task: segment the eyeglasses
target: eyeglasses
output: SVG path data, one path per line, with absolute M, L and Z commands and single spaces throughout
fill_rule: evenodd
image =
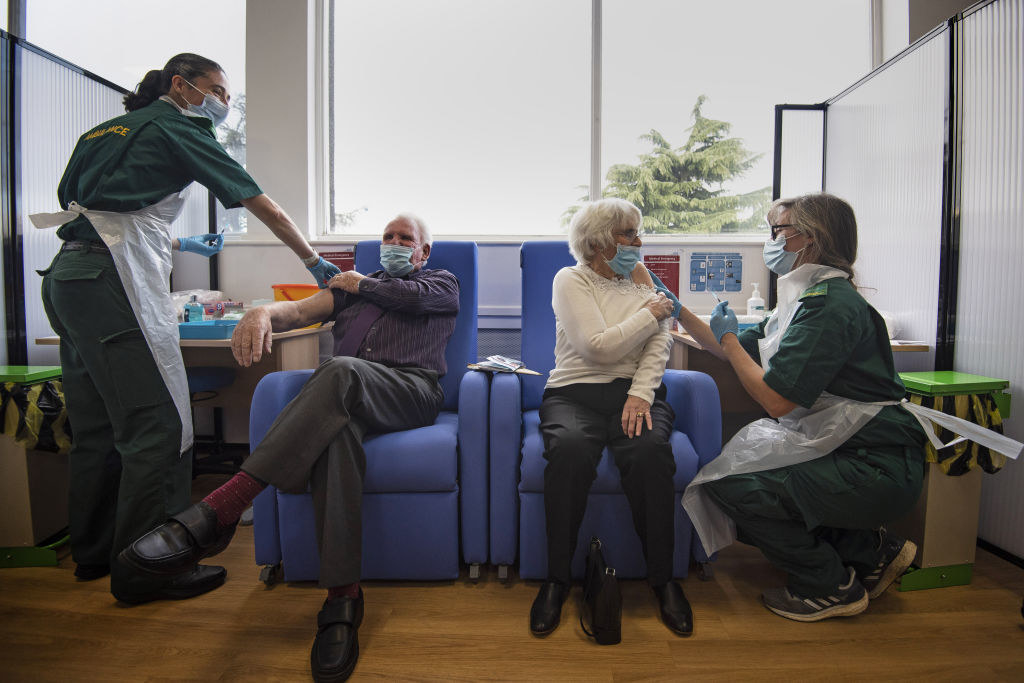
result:
M 784 228 L 797 228 L 799 232 L 798 226 L 794 224 L 780 224 L 774 225 L 768 224 L 772 240 L 776 239 L 780 230 Z
M 643 237 L 643 230 L 631 229 L 630 230 L 620 231 L 616 231 L 612 234 L 617 237 L 621 237 L 631 244 L 634 241 L 639 237 Z

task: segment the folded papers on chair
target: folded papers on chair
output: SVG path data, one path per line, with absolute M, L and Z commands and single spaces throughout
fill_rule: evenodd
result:
M 499 372 L 516 373 L 534 375 L 540 375 L 540 373 L 527 369 L 521 361 L 507 357 L 498 355 L 492 355 L 485 360 L 474 363 L 467 364 L 468 369 Z

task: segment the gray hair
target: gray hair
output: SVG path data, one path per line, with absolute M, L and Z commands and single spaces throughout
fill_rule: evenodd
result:
M 410 212 L 401 212 L 395 216 L 393 220 L 402 219 L 411 223 L 417 227 L 419 237 L 421 244 L 432 245 L 432 235 L 429 228 L 423 219 Z
M 606 198 L 585 204 L 582 208 L 573 215 L 568 232 L 568 242 L 570 251 L 579 264 L 589 263 L 596 253 L 608 247 L 614 243 L 613 231 L 620 228 L 640 230 L 643 215 L 636 206 L 626 200 L 618 198 Z

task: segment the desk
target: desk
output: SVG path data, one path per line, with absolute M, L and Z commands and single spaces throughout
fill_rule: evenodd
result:
M 229 386 L 220 390 L 215 397 L 201 402 L 196 406 L 207 407 L 220 407 L 224 409 L 225 441 L 231 443 L 247 443 L 250 405 L 256 385 L 264 375 L 277 371 L 316 368 L 319 364 L 319 334 L 331 328 L 332 323 L 318 328 L 309 328 L 273 333 L 271 354 L 264 356 L 260 362 L 247 368 L 240 367 L 231 355 L 231 339 L 181 339 L 180 345 L 185 366 L 223 366 L 233 368 L 236 372 L 235 381 Z M 36 338 L 35 343 L 42 345 L 59 345 L 59 336 Z
M 672 332 L 673 343 L 667 367 L 673 369 L 686 369 L 704 372 L 712 377 L 719 389 L 722 415 L 723 444 L 741 428 L 752 421 L 767 416 L 762 407 L 747 394 L 731 365 L 706 351 L 688 333 L 677 331 Z M 917 344 L 895 341 L 891 344 L 893 352 L 926 352 L 930 347 L 926 344 Z

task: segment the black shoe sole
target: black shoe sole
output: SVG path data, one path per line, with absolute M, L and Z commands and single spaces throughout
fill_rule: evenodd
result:
M 313 679 L 316 683 L 338 683 L 346 680 L 351 676 L 358 661 L 359 653 L 358 638 L 353 647 L 353 655 L 349 664 L 342 668 L 336 671 L 318 671 L 313 667 L 312 662 L 315 658 L 316 650 L 316 645 L 314 642 L 314 649 L 311 655 L 311 671 Z
M 137 605 L 159 600 L 181 600 L 199 596 L 216 589 L 225 583 L 226 575 L 217 577 L 201 585 L 179 588 L 169 586 L 148 593 L 135 595 L 125 594 L 113 594 L 119 601 L 131 605 Z

